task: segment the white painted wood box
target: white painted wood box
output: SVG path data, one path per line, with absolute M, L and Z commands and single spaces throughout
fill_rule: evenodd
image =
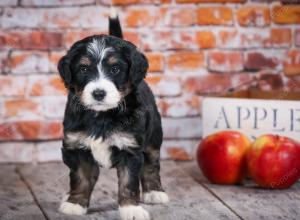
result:
M 231 130 L 240 131 L 252 139 L 254 139 L 263 134 L 276 134 L 286 136 L 294 139 L 300 141 L 300 95 L 294 93 L 290 94 L 281 92 L 263 92 L 252 91 L 236 96 L 239 98 L 227 97 L 222 98 L 218 97 L 207 97 L 203 99 L 202 111 L 203 121 L 203 137 L 218 131 L 227 130 Z M 243 98 L 244 95 L 247 98 Z

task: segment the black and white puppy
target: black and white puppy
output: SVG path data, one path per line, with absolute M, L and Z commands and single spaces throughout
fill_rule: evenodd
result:
M 160 148 L 162 141 L 162 132 L 161 121 L 152 92 L 144 80 L 148 66 L 147 59 L 133 44 L 118 37 L 103 35 L 95 35 L 76 42 L 59 62 L 58 69 L 68 91 L 68 101 L 66 107 L 64 119 L 64 135 L 62 153 L 64 162 L 70 169 L 70 190 L 66 198 L 62 203 L 59 209 L 62 213 L 80 215 L 85 214 L 89 205 L 91 194 L 100 172 L 100 168 L 116 168 L 118 177 L 118 199 L 120 215 L 123 220 L 143 220 L 150 219 L 149 213 L 139 205 L 140 199 L 139 187 L 141 182 L 143 194 L 143 202 L 148 203 L 165 203 L 169 200 L 167 194 L 163 191 L 159 174 L 160 166 Z

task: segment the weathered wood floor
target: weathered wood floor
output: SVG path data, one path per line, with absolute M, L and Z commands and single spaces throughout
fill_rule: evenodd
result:
M 153 220 L 175 220 L 246 219 L 252 220 L 263 219 L 300 219 L 300 182 L 287 190 L 276 191 L 257 189 L 251 181 L 243 186 L 222 186 L 210 184 L 203 178 L 194 162 L 184 162 L 176 163 L 172 161 L 164 161 L 162 164 L 162 169 L 161 173 L 164 186 L 171 199 L 170 203 L 166 205 L 143 205 L 146 209 L 150 211 Z M 85 219 L 88 220 L 115 220 L 120 219 L 117 209 L 116 197 L 117 195 L 116 175 L 115 170 L 103 170 L 99 179 L 92 197 L 91 206 L 87 216 L 69 216 L 56 212 L 62 197 L 68 188 L 68 170 L 62 163 L 49 163 L 48 164 L 28 165 L 0 165 L 0 220 L 34 220 L 38 219 L 65 220 Z

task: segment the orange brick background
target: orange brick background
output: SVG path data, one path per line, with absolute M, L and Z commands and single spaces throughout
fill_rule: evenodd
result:
M 204 96 L 212 94 L 223 94 L 230 89 L 237 87 L 245 89 L 251 86 L 264 90 L 300 91 L 300 44 L 300 6 L 298 0 L 273 1 L 268 0 L 92 0 L 0 0 L 0 162 L 40 162 L 60 159 L 60 151 L 62 132 L 61 122 L 66 101 L 65 90 L 58 76 L 56 66 L 58 60 L 75 41 L 92 34 L 107 33 L 109 7 L 111 3 L 117 6 L 126 39 L 131 41 L 143 50 L 149 59 L 150 65 L 147 80 L 155 93 L 160 111 L 163 117 L 163 125 L 165 136 L 162 154 L 163 158 L 189 159 L 193 157 L 195 148 L 201 137 L 201 101 Z

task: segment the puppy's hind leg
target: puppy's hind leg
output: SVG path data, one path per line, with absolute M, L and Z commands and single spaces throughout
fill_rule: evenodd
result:
M 149 146 L 144 153 L 144 167 L 141 180 L 142 184 L 143 194 L 143 201 L 146 203 L 154 204 L 165 203 L 169 202 L 169 200 L 168 196 L 164 191 L 161 184 L 160 173 L 159 175 L 160 169 L 160 149 L 155 147 Z
M 95 161 L 90 151 L 86 150 L 68 150 L 63 148 L 62 150 L 64 163 L 70 168 L 70 191 L 65 200 L 60 205 L 59 211 L 66 214 L 75 215 L 81 215 L 86 214 L 89 205 L 91 193 L 98 178 L 99 174 L 99 166 Z

